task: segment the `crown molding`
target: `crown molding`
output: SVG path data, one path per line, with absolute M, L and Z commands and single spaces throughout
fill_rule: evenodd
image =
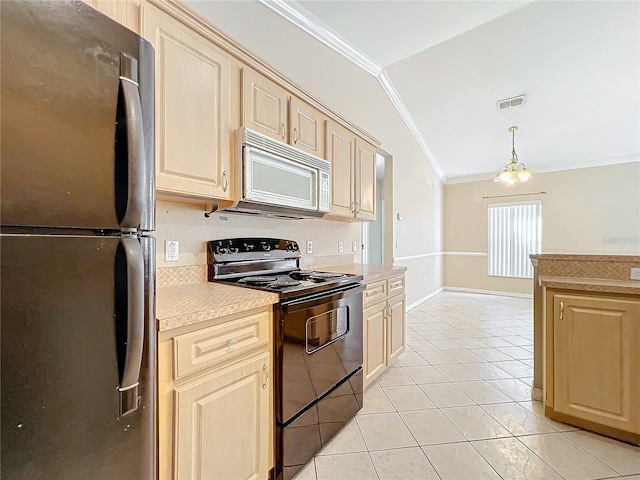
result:
M 363 53 L 356 49 L 338 34 L 316 17 L 306 10 L 303 12 L 296 8 L 295 2 L 288 2 L 284 0 L 257 0 L 257 2 L 270 9 L 302 30 L 337 52 L 372 75 L 377 77 L 383 68 L 377 64 Z
M 447 183 L 447 176 L 437 160 L 434 154 L 428 145 L 409 111 L 386 72 L 383 70 L 378 76 L 378 80 L 394 106 L 412 134 L 432 167 L 440 179 L 443 183 Z
M 447 176 L 422 134 L 409 111 L 383 67 L 379 65 L 351 44 L 319 19 L 294 2 L 282 0 L 255 0 L 290 22 L 317 40 L 346 58 L 370 74 L 377 78 L 382 87 L 394 106 L 442 183 L 447 184 Z

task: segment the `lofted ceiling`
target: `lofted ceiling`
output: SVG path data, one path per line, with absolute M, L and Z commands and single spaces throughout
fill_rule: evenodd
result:
M 311 56 L 317 51 L 319 65 L 335 64 L 336 71 L 344 71 L 343 61 L 324 57 L 315 43 L 323 42 L 378 79 L 444 183 L 491 177 L 511 158 L 511 139 L 508 126 L 519 125 L 515 140 L 517 155 L 534 173 L 635 161 L 640 161 L 640 1 L 356 1 L 307 1 L 261 0 L 249 2 L 190 1 L 186 3 L 243 45 L 296 81 L 310 76 L 286 54 L 292 43 L 303 44 Z M 496 101 L 525 94 L 523 106 L 498 111 Z M 337 80 L 321 68 L 315 74 L 328 83 Z M 301 35 L 312 36 L 314 41 L 302 39 Z

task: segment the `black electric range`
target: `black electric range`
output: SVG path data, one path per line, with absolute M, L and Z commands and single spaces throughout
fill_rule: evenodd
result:
M 297 243 L 293 241 L 265 238 L 238 238 L 208 241 L 208 279 L 212 281 L 279 293 L 280 299 L 274 306 L 274 399 L 276 440 L 275 445 L 276 459 L 274 477 L 278 480 L 290 480 L 362 408 L 363 382 L 363 321 L 362 276 L 342 273 L 300 270 L 299 265 L 301 254 Z

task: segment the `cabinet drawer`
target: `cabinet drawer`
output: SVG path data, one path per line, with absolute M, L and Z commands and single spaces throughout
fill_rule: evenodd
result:
M 405 291 L 405 276 L 403 275 L 401 276 L 387 279 L 387 293 L 389 296 L 402 293 Z
M 386 281 L 382 281 L 373 283 L 368 285 L 364 293 L 363 300 L 364 306 L 370 305 L 376 303 L 376 302 L 385 300 L 387 293 L 387 288 Z
M 174 378 L 177 379 L 200 369 L 238 357 L 258 347 L 267 346 L 270 338 L 270 312 L 261 312 L 256 314 L 210 327 L 190 333 L 174 337 L 173 341 L 174 351 Z

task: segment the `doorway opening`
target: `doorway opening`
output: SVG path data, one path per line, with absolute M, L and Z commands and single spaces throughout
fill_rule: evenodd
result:
M 382 150 L 378 148 L 376 160 L 376 220 L 362 223 L 362 264 L 386 265 L 391 265 L 393 261 L 393 157 Z

